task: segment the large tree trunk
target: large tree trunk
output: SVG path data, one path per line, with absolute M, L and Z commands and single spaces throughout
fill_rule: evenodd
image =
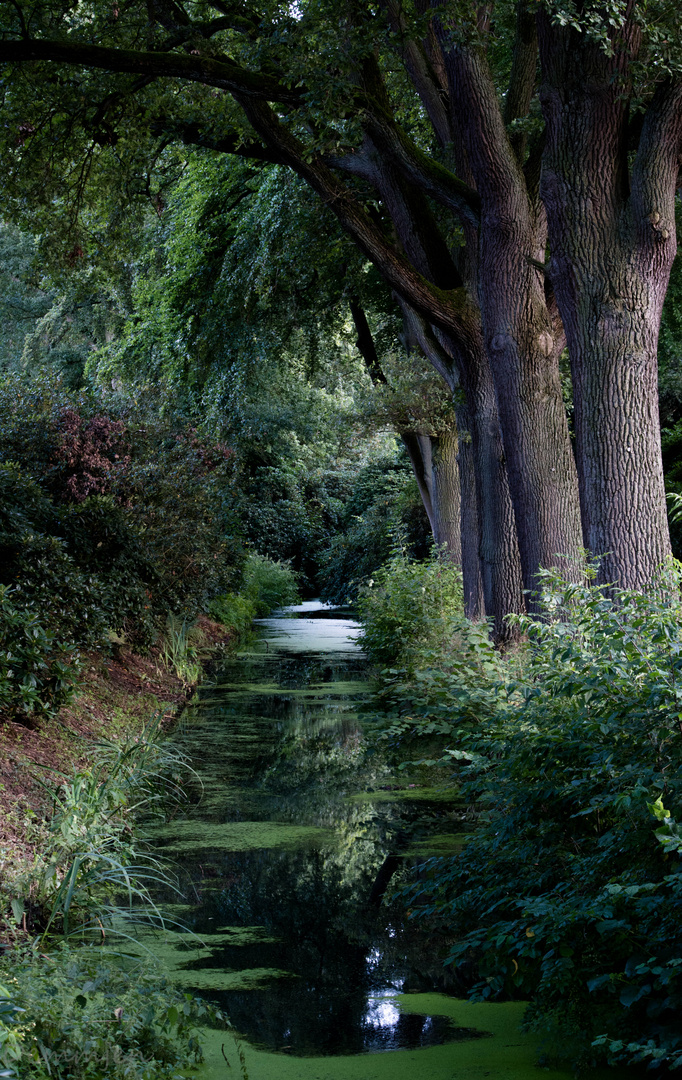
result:
M 543 273 L 536 264 L 544 262 L 546 228 L 544 214 L 528 184 L 508 138 L 495 89 L 485 58 L 479 50 L 452 42 L 448 28 L 439 27 L 454 117 L 460 128 L 466 162 L 481 199 L 477 277 L 484 341 L 494 380 L 510 490 L 514 508 L 524 586 L 530 592 L 537 588 L 537 570 L 559 565 L 574 578 L 581 576 L 580 555 L 582 543 L 577 475 L 561 388 L 555 333 L 546 302 Z M 509 93 L 519 98 L 515 107 L 523 113 L 535 79 L 534 48 L 526 46 L 516 84 L 513 78 Z
M 433 500 L 434 514 L 434 538 L 437 545 L 444 548 L 452 562 L 460 566 L 462 562 L 461 535 L 461 499 L 458 456 L 458 438 L 456 431 L 442 435 L 432 441 Z
M 507 613 L 524 611 L 523 587 L 516 522 L 510 492 L 494 384 L 483 349 L 462 365 L 461 378 L 468 412 L 468 428 L 462 427 L 470 433 L 478 502 L 478 517 L 480 528 L 479 564 L 486 613 L 493 618 L 494 633 L 497 640 L 503 642 L 516 638 L 516 631 L 505 622 Z M 443 345 L 448 343 L 444 335 L 440 335 Z
M 459 443 L 457 431 L 437 436 L 412 432 L 403 432 L 401 437 L 410 457 L 424 507 L 428 517 L 435 544 L 443 549 L 448 560 L 458 566 L 462 565 L 460 482 L 459 471 Z
M 571 361 L 575 415 L 576 446 L 585 547 L 601 560 L 599 580 L 637 589 L 648 585 L 670 550 L 663 481 L 657 395 L 657 343 L 661 311 L 675 249 L 674 197 L 681 129 L 679 102 L 663 87 L 647 112 L 632 173 L 628 178 L 627 104 L 624 92 L 628 41 L 617 46 L 612 57 L 577 33 L 552 26 L 545 15 L 539 20 L 543 77 L 542 101 L 547 125 L 547 140 L 543 161 L 542 195 L 547 211 L 551 249 L 550 272 L 565 329 Z
M 443 333 L 435 334 L 424 319 L 403 303 L 403 313 L 409 332 L 449 387 L 455 401 L 460 444 L 460 468 L 462 559 L 466 610 L 470 618 L 492 617 L 495 637 L 502 642 L 515 637 L 515 631 L 505 622 L 506 614 L 524 610 L 522 583 L 516 525 L 510 494 L 493 380 L 480 337 L 473 326 L 469 341 L 455 341 Z M 475 536 L 477 547 L 474 553 L 472 541 Z

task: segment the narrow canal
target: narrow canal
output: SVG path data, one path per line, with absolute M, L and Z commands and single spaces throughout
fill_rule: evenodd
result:
M 446 944 L 405 923 L 399 904 L 381 903 L 389 871 L 432 853 L 456 841 L 457 819 L 445 796 L 406 786 L 364 739 L 359 707 L 367 695 L 366 662 L 357 642 L 358 624 L 311 601 L 291 611 L 290 617 L 262 620 L 255 643 L 222 664 L 205 684 L 174 736 L 196 769 L 198 799 L 186 816 L 156 831 L 160 850 L 176 864 L 187 903 L 168 906 L 187 929 L 164 933 L 153 945 L 180 985 L 215 1001 L 228 1014 L 240 1042 L 250 1080 L 449 1080 L 453 1078 L 514 1080 L 536 1076 L 537 1039 L 519 1032 L 523 1006 L 517 1003 L 473 1005 L 450 996 L 441 961 Z M 206 1032 L 206 1063 L 198 1073 L 207 1080 L 240 1076 L 239 1047 L 231 1032 Z M 543 1070 L 544 1076 L 569 1076 Z

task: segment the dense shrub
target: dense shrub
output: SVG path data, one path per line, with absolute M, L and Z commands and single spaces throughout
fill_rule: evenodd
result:
M 78 658 L 67 646 L 55 640 L 54 636 L 41 625 L 36 614 L 16 606 L 13 602 L 13 593 L 5 586 L 0 585 L 0 713 L 11 714 L 28 726 L 32 726 L 38 717 L 54 715 L 73 695 L 78 679 Z
M 15 603 L 38 618 L 45 627 L 60 640 L 73 646 L 91 646 L 103 643 L 108 628 L 123 633 L 130 627 L 140 640 L 152 641 L 155 633 L 155 621 L 147 590 L 156 577 L 155 567 L 145 556 L 137 537 L 126 520 L 125 511 L 109 496 L 91 497 L 82 503 L 70 505 L 52 502 L 39 485 L 16 466 L 0 464 L 0 583 L 12 585 Z
M 463 606 L 461 572 L 442 552 L 436 552 L 422 562 L 413 561 L 398 547 L 389 562 L 377 569 L 375 575 L 361 588 L 357 606 L 362 625 L 362 645 L 372 660 L 381 665 L 401 663 L 411 669 L 417 661 L 422 662 L 429 652 L 442 653 L 451 648 L 463 625 Z
M 233 631 L 237 638 L 247 637 L 251 629 L 253 621 L 256 616 L 254 603 L 242 595 L 230 592 L 215 598 L 210 604 L 209 613 L 226 628 Z
M 211 602 L 210 611 L 218 620 L 241 636 L 249 631 L 254 618 L 266 616 L 278 608 L 297 603 L 299 599 L 298 588 L 298 576 L 288 564 L 278 562 L 257 554 L 252 554 L 246 560 L 240 594 L 226 593 Z
M 301 588 L 305 595 L 320 595 L 327 601 L 339 604 L 355 601 L 359 584 L 389 558 L 398 533 L 402 536 L 411 554 L 421 558 L 428 553 L 430 534 L 428 523 L 406 455 L 397 451 L 359 467 L 351 467 L 346 463 L 326 468 L 306 466 L 305 460 L 258 467 L 243 482 L 239 505 L 246 532 L 255 548 L 270 559 L 289 563 L 298 574 Z
M 296 575 L 289 565 L 255 554 L 249 557 L 245 566 L 243 579 L 242 594 L 245 598 L 254 602 L 256 615 L 261 616 L 267 615 L 278 608 L 298 603 L 299 598 Z
M 570 584 L 555 573 L 544 574 L 538 618 L 521 620 L 529 645 L 492 665 L 479 664 L 479 681 L 460 679 L 456 670 L 426 673 L 394 689 L 393 704 L 403 719 L 392 724 L 393 737 L 404 739 L 440 731 L 444 737 L 443 762 L 460 788 L 463 804 L 477 811 L 479 825 L 459 856 L 429 861 L 407 893 L 413 913 L 439 921 L 460 938 L 450 957 L 461 978 L 483 999 L 509 995 L 532 999 L 527 1023 L 549 1034 L 548 1047 L 584 1064 L 598 1059 L 673 1067 L 682 1063 L 682 957 L 679 929 L 682 918 L 682 844 L 676 823 L 682 816 L 682 743 L 680 739 L 680 701 L 682 681 L 682 574 L 678 563 L 646 594 Z
M 69 1077 L 73 1080 L 130 1080 L 174 1080 L 181 1075 L 179 1071 L 202 1059 L 197 1026 L 221 1019 L 219 1012 L 199 999 L 175 990 L 148 962 L 126 971 L 100 948 L 61 948 L 49 955 L 16 950 L 0 959 L 0 1062 L 16 1080 L 44 1080 L 55 1077 Z
M 110 631 L 143 651 L 157 639 L 169 616 L 191 619 L 238 579 L 243 559 L 235 501 L 235 462 L 229 447 L 199 437 L 194 429 L 160 419 L 157 401 L 144 408 L 83 393 L 71 395 L 45 378 L 32 383 L 6 375 L 0 381 L 0 584 L 13 586 L 12 605 L 35 618 L 51 643 L 51 653 L 83 646 L 109 648 Z

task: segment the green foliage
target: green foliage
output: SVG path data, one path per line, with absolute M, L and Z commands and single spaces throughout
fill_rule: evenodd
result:
M 67 277 L 58 282 L 50 278 L 39 253 L 40 239 L 5 221 L 0 224 L 0 370 L 36 372 L 45 367 L 60 376 L 66 386 L 77 389 L 83 385 L 85 367 L 92 354 L 93 345 L 101 344 L 120 328 L 125 307 L 121 302 L 121 290 L 90 266 L 85 268 L 72 267 Z
M 62 658 L 82 647 L 110 648 L 111 632 L 142 651 L 154 643 L 168 619 L 192 619 L 237 576 L 243 559 L 236 512 L 234 454 L 223 444 L 199 438 L 194 428 L 159 418 L 157 401 L 143 407 L 89 394 L 69 395 L 59 383 L 46 378 L 33 382 L 8 375 L 0 380 L 0 584 L 12 587 L 12 606 L 29 620 L 37 673 L 39 642 L 46 668 L 57 692 Z M 27 634 L 6 616 L 2 648 L 26 653 Z M 18 680 L 30 691 L 31 677 L 28 654 Z M 6 693 L 0 705 L 14 707 Z M 18 638 L 7 637 L 14 625 Z
M 208 1023 L 225 1022 L 220 1012 L 200 999 L 179 992 L 147 963 L 127 968 L 99 947 L 60 948 L 48 955 L 30 950 L 13 950 L 0 959 L 0 1061 L 15 1080 L 46 1080 L 50 1077 L 69 1077 L 73 1080 L 126 1080 L 133 1076 L 142 1080 L 178 1080 L 190 1063 L 202 1060 L 197 1026 Z
M 398 546 L 389 562 L 377 570 L 375 577 L 368 580 L 359 592 L 358 611 L 363 628 L 362 645 L 373 661 L 381 665 L 404 664 L 410 671 L 432 651 L 443 652 L 449 649 L 463 624 L 463 609 L 461 571 L 449 561 L 443 552 L 437 551 L 422 563 L 409 560 L 402 548 Z
M 14 605 L 14 590 L 0 584 L 0 713 L 13 715 L 20 722 L 30 726 L 41 716 L 52 716 L 73 697 L 78 681 L 79 667 L 77 654 L 61 642 L 41 624 L 36 614 Z
M 252 554 L 247 559 L 244 570 L 242 588 L 239 594 L 227 593 L 212 601 L 209 612 L 227 627 L 233 629 L 239 638 L 249 633 L 253 619 L 266 616 L 278 608 L 299 602 L 298 577 L 288 564 L 279 562 L 257 554 Z
M 167 669 L 173 671 L 182 681 L 186 685 L 190 685 L 198 681 L 201 673 L 201 666 L 198 661 L 196 647 L 192 642 L 191 627 L 186 620 L 180 621 L 169 614 L 161 646 L 161 658 Z
M 476 997 L 484 999 L 508 995 L 531 998 L 527 1023 L 547 1033 L 551 1050 L 585 1063 L 595 1059 L 673 1067 L 681 1061 L 679 1015 L 682 1004 L 682 961 L 677 943 L 682 904 L 682 874 L 676 821 L 682 816 L 682 755 L 680 748 L 682 653 L 681 567 L 672 564 L 646 594 L 569 583 L 553 572 L 543 574 L 539 617 L 519 619 L 529 644 L 499 661 L 497 668 L 481 669 L 478 686 L 436 677 L 423 693 L 425 672 L 411 690 L 412 722 L 404 714 L 401 735 L 428 732 L 429 716 L 422 717 L 422 701 L 440 687 L 438 714 L 446 748 L 441 760 L 461 789 L 463 803 L 476 810 L 479 826 L 457 857 L 428 861 L 407 891 L 413 912 L 442 922 L 458 939 L 449 961 Z
M 233 630 L 238 640 L 248 635 L 255 617 L 255 607 L 254 602 L 239 594 L 227 593 L 212 600 L 209 609 L 210 615 L 227 628 Z
M 289 565 L 269 559 L 260 555 L 254 554 L 249 557 L 245 565 L 243 583 L 243 595 L 254 602 L 256 616 L 264 616 L 281 607 L 298 603 L 299 599 L 296 575 Z
M 120 743 L 103 741 L 97 745 L 92 764 L 65 777 L 53 797 L 53 811 L 45 825 L 29 817 L 26 838 L 37 850 L 32 864 L 8 861 L 3 851 L 3 874 L 0 880 L 0 917 L 4 922 L 5 951 L 0 963 L 0 1073 L 21 1080 L 44 1080 L 55 1076 L 86 1080 L 138 1077 L 148 1080 L 179 1079 L 191 1062 L 202 1060 L 197 1026 L 224 1021 L 221 1012 L 170 986 L 146 953 L 142 967 L 138 944 L 129 955 L 124 948 L 137 924 L 166 926 L 149 892 L 157 886 L 174 887 L 165 867 L 152 853 L 137 830 L 147 821 L 164 821 L 184 797 L 182 784 L 190 770 L 183 756 L 160 737 L 157 717 L 137 736 Z M 32 947 L 25 946 L 27 931 L 34 939 Z
M 371 461 L 349 478 L 349 491 L 340 508 L 337 528 L 320 557 L 321 567 L 318 574 L 323 599 L 338 605 L 356 601 L 362 582 L 376 574 L 381 566 L 390 558 L 397 536 L 401 536 L 410 555 L 418 558 L 427 555 L 430 538 L 428 522 L 409 463 L 404 456 L 387 454 Z
M 337 526 L 345 487 L 343 471 L 316 467 L 307 453 L 301 453 L 299 461 L 284 461 L 277 465 L 256 467 L 250 476 L 244 477 L 240 503 L 240 509 L 245 530 L 255 548 L 270 559 L 290 563 L 308 589 L 312 588 L 318 567 L 320 550 L 327 545 Z

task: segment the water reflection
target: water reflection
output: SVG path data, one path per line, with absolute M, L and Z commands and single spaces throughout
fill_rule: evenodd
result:
M 478 1033 L 454 1027 L 447 1019 L 400 1013 L 394 998 L 407 989 L 431 989 L 439 983 L 441 966 L 432 944 L 370 900 L 386 856 L 401 843 L 417 817 L 414 804 L 349 800 L 355 792 L 382 786 L 389 773 L 379 755 L 367 756 L 356 712 L 365 692 L 365 661 L 355 640 L 357 624 L 330 611 L 306 605 L 292 617 L 263 620 L 258 643 L 247 653 L 220 666 L 211 685 L 204 685 L 193 717 L 178 734 L 205 783 L 205 795 L 196 810 L 196 842 L 183 845 L 183 870 L 196 903 L 187 921 L 210 948 L 183 965 L 184 983 L 216 999 L 230 1016 L 233 1026 L 254 1045 L 298 1055 L 348 1054 L 432 1045 Z M 261 823 L 257 848 L 235 851 L 217 843 L 218 826 L 228 822 Z M 298 833 L 288 843 L 286 825 L 309 828 L 303 840 Z M 450 826 L 448 807 L 433 809 Z M 236 928 L 260 928 L 258 932 L 239 935 Z M 163 838 L 172 846 L 172 827 Z

